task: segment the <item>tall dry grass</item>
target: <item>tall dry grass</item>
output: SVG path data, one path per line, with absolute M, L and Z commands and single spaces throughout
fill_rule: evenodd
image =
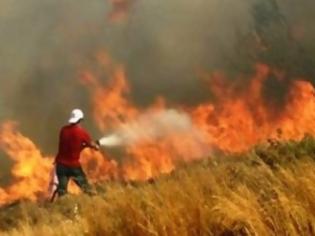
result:
M 272 143 L 261 145 L 243 155 L 220 155 L 210 158 L 198 163 L 184 164 L 170 175 L 163 176 L 151 183 L 140 183 L 126 184 L 110 182 L 99 186 L 99 195 L 93 197 L 83 196 L 68 196 L 52 204 L 23 202 L 0 209 L 0 223 L 1 235 L 132 235 L 246 235 L 315 235 L 315 142 L 313 138 L 307 137 L 300 142 Z

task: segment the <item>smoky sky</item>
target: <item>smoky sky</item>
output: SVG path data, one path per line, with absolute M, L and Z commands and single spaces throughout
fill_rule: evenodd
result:
M 0 117 L 2 121 L 12 119 L 20 123 L 19 129 L 40 146 L 44 153 L 55 154 L 59 128 L 65 123 L 71 108 L 81 107 L 87 114 L 86 126 L 90 129 L 94 136 L 100 135 L 94 125 L 90 115 L 91 107 L 88 91 L 77 82 L 80 71 L 85 68 L 94 68 L 97 63 L 95 56 L 99 50 L 107 50 L 114 59 L 124 65 L 132 91 L 132 98 L 140 106 L 145 106 L 151 103 L 156 96 L 163 95 L 171 103 L 193 105 L 209 99 L 211 95 L 199 78 L 198 71 L 212 71 L 222 70 L 231 75 L 231 80 L 235 74 L 250 74 L 256 62 L 271 64 L 288 71 L 288 81 L 301 76 L 313 82 L 315 46 L 314 38 L 315 2 L 308 0 L 220 0 L 136 0 L 128 10 L 127 17 L 120 22 L 110 22 L 108 16 L 113 13 L 110 1 L 102 0 L 87 1 L 83 0 L 67 0 L 63 1 L 47 0 L 1 0 L 0 5 Z M 277 84 L 270 81 L 271 90 L 266 93 L 277 97 Z M 261 40 L 266 50 L 257 49 L 257 37 Z M 100 78 L 105 82 L 109 78 L 105 75 Z M 286 88 L 280 88 L 281 94 L 285 94 Z

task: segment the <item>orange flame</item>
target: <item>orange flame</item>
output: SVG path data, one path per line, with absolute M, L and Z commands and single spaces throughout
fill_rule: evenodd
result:
M 314 108 L 315 102 L 314 95 L 315 89 L 310 83 L 302 80 L 294 82 L 291 86 L 286 99 L 286 103 L 282 111 L 275 116 L 275 108 L 264 102 L 263 93 L 263 85 L 272 70 L 267 65 L 258 65 L 256 68 L 256 74 L 246 89 L 241 92 L 230 87 L 226 84 L 221 84 L 215 89 L 215 93 L 218 98 L 218 102 L 214 104 L 210 103 L 203 104 L 192 110 L 192 117 L 201 129 L 205 130 L 212 137 L 212 141 L 214 145 L 222 150 L 235 152 L 244 151 L 256 144 L 270 138 L 286 140 L 293 139 L 297 140 L 302 138 L 306 133 L 315 134 L 315 128 L 314 124 L 315 112 Z M 221 81 L 225 81 L 225 77 L 215 78 Z
M 92 99 L 93 109 L 93 114 L 96 122 L 99 126 L 99 127 L 103 132 L 108 126 L 108 122 L 111 122 L 112 125 L 117 125 L 122 124 L 125 120 L 129 120 L 135 117 L 139 112 L 129 101 L 124 98 L 128 95 L 130 91 L 128 85 L 126 81 L 126 76 L 123 67 L 114 65 L 113 64 L 106 54 L 100 54 L 98 57 L 99 60 L 105 68 L 105 69 L 109 71 L 109 75 L 112 79 L 109 84 L 105 87 L 91 72 L 87 71 L 84 72 L 81 77 L 81 82 L 86 85 L 90 88 L 93 95 Z
M 2 204 L 20 199 L 26 199 L 35 200 L 40 197 L 44 197 L 50 180 L 50 175 L 52 168 L 52 158 L 43 156 L 40 151 L 31 140 L 25 137 L 16 130 L 16 124 L 12 122 L 8 122 L 1 125 L 0 130 L 0 146 L 14 162 L 11 172 L 13 177 L 12 184 L 4 189 L 0 188 L 0 204 Z

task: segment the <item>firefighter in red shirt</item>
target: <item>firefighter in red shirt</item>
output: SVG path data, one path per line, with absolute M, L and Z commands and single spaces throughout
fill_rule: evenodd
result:
M 93 141 L 88 133 L 80 124 L 84 117 L 83 112 L 79 109 L 75 109 L 71 112 L 71 116 L 69 120 L 69 124 L 63 127 L 60 132 L 59 143 L 59 148 L 58 153 L 55 160 L 56 168 L 56 173 L 58 181 L 57 192 L 58 196 L 61 196 L 67 193 L 67 185 L 71 177 L 77 185 L 86 193 L 92 194 L 91 187 L 88 182 L 85 174 L 83 170 L 79 161 L 81 151 L 85 148 L 91 148 L 97 150 L 99 149 L 99 145 Z

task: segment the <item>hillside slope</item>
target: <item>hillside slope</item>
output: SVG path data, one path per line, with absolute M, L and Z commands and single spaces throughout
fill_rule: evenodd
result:
M 184 164 L 170 175 L 162 176 L 158 179 L 144 183 L 104 183 L 97 186 L 99 194 L 93 197 L 83 196 L 68 196 L 58 200 L 54 203 L 42 203 L 20 202 L 0 209 L 0 223 L 1 235 L 178 235 L 315 235 L 315 139 L 306 136 L 301 142 L 292 141 L 283 143 L 270 142 L 259 146 L 244 154 L 232 155 L 218 155 L 198 163 Z

